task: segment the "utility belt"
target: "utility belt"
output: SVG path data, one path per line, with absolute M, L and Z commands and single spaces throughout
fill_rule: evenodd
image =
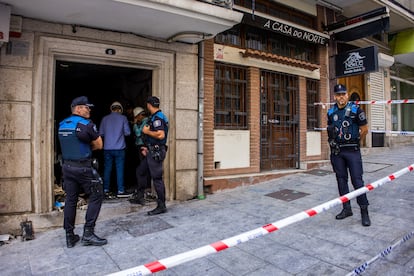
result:
M 64 164 L 75 167 L 92 167 L 96 169 L 98 168 L 98 163 L 96 159 L 85 159 L 81 160 L 64 160 L 63 164 Z
M 168 148 L 168 146 L 163 144 L 151 144 L 147 145 L 147 146 L 150 151 L 153 150 L 158 150 L 164 148 L 167 150 Z
M 359 145 L 360 144 L 355 142 L 353 143 L 338 143 L 333 140 L 330 140 L 329 143 L 331 150 L 331 151 L 334 155 L 338 155 L 341 151 L 355 151 L 360 149 Z
M 358 143 L 345 143 L 343 144 L 338 144 L 339 148 L 342 150 L 355 150 L 360 148 L 358 147 L 360 147 Z

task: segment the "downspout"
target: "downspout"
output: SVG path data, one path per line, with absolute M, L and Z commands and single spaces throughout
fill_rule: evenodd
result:
M 198 123 L 197 156 L 197 173 L 198 199 L 205 199 L 204 190 L 204 181 L 203 172 L 204 168 L 203 155 L 203 130 L 204 108 L 204 42 L 202 41 L 198 43 L 198 112 Z

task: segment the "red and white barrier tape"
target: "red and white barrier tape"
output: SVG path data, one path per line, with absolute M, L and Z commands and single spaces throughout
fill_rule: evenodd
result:
M 413 164 L 393 174 L 383 178 L 340 197 L 319 205 L 315 207 L 278 221 L 238 235 L 189 251 L 166 258 L 115 273 L 109 275 L 121 275 L 130 276 L 147 275 L 171 268 L 178 265 L 215 253 L 270 233 L 292 224 L 314 216 L 327 210 L 337 205 L 339 205 L 370 191 L 405 174 L 414 170 L 414 164 Z
M 351 102 L 358 105 L 365 104 L 401 104 L 414 103 L 414 99 L 405 99 L 401 100 L 381 100 L 359 101 L 349 101 Z M 317 102 L 313 104 L 316 105 L 321 105 L 323 106 L 328 105 L 332 105 L 336 103 L 332 102 L 334 103 L 327 103 Z
M 410 239 L 414 236 L 414 232 L 412 231 L 406 235 L 401 239 L 392 245 L 388 247 L 381 252 L 377 255 L 368 261 L 356 268 L 351 272 L 346 275 L 349 276 L 356 276 L 361 274 L 366 271 L 367 268 L 374 262 L 380 258 L 384 258 L 388 255 L 398 246 L 402 244 Z
M 414 135 L 414 131 L 395 131 L 377 130 L 369 130 L 369 132 L 374 133 L 388 133 L 394 135 L 405 136 L 409 136 Z M 323 131 L 327 130 L 327 128 L 314 128 L 315 131 Z

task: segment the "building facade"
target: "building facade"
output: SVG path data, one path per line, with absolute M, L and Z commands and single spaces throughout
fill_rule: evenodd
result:
M 268 1 L 257 1 L 253 11 L 250 1 L 235 1 L 234 9 L 244 13 L 243 21 L 231 29 L 216 36 L 214 40 L 205 42 L 205 106 L 204 167 L 205 185 L 212 190 L 232 187 L 278 176 L 282 172 L 313 167 L 328 158 L 328 150 L 325 145 L 326 133 L 317 130 L 324 122 L 324 115 L 313 103 L 328 100 L 328 64 L 329 37 L 324 33 L 319 22 L 324 19 L 325 8 L 294 1 L 287 6 Z
M 128 112 L 135 106 L 144 106 L 147 95 L 160 96 L 162 109 L 170 119 L 169 144 L 164 176 L 169 200 L 188 200 L 209 192 L 241 185 L 247 185 L 303 169 L 310 169 L 326 163 L 330 156 L 325 130 L 327 105 L 314 104 L 332 102 L 331 87 L 341 81 L 361 100 L 378 100 L 412 98 L 413 72 L 414 63 L 403 63 L 414 50 L 398 50 L 387 42 L 406 29 L 414 28 L 412 14 L 393 5 L 391 16 L 392 37 L 385 33 L 378 39 L 370 37 L 347 42 L 333 41 L 324 26 L 364 12 L 357 2 L 348 7 L 344 1 L 282 0 L 278 1 L 238 0 L 219 6 L 216 1 L 183 1 L 149 0 L 113 1 L 109 4 L 95 3 L 96 9 L 90 10 L 81 6 L 96 0 L 66 3 L 59 9 L 48 11 L 47 16 L 39 12 L 51 6 L 27 8 L 16 0 L 0 0 L 0 6 L 7 6 L 10 11 L 10 37 L 0 47 L 0 109 L 3 125 L 0 137 L 0 234 L 18 230 L 22 220 L 32 220 L 36 230 L 62 224 L 62 214 L 55 209 L 56 189 L 60 185 L 59 148 L 56 138 L 56 124 L 70 113 L 70 101 L 77 96 L 86 94 L 95 105 L 91 118 L 97 123 L 108 113 L 110 103 L 115 100 L 120 101 Z M 390 131 L 412 130 L 412 109 L 405 106 L 367 105 L 369 126 L 381 132 L 372 132 L 364 143 L 366 148 L 412 142 L 411 137 L 399 135 Z M 338 79 L 335 75 L 333 56 L 340 52 L 370 46 L 373 42 L 378 48 L 378 71 Z M 123 20 L 106 20 L 114 10 L 124 15 Z M 382 1 L 361 1 L 383 5 Z M 132 160 L 127 171 L 135 170 Z M 366 6 L 366 12 L 378 6 Z M 134 188 L 132 180 L 125 185 Z

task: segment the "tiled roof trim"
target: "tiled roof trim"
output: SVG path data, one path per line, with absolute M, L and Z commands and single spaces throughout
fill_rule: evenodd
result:
M 243 58 L 244 57 L 250 57 L 264 60 L 283 64 L 301 68 L 313 71 L 319 69 L 320 65 L 315 64 L 304 61 L 286 57 L 274 54 L 264 52 L 257 50 L 250 49 L 246 49 L 244 53 L 242 53 Z

